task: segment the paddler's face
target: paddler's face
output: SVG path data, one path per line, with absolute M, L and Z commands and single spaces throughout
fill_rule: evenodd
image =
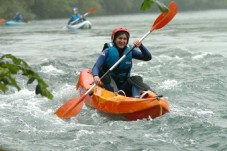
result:
M 72 12 L 73 14 L 77 14 L 77 10 L 73 10 Z
M 127 35 L 126 34 L 122 34 L 120 35 L 116 38 L 115 42 L 118 47 L 122 49 L 126 47 L 124 46 L 126 46 L 128 42 L 127 43 L 128 38 L 127 40 Z

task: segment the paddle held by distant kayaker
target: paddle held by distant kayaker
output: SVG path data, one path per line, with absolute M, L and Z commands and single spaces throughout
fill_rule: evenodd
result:
M 86 20 L 84 16 L 79 13 L 78 12 L 78 8 L 74 7 L 72 10 L 72 14 L 68 22 L 68 25 L 73 25 L 83 21 Z

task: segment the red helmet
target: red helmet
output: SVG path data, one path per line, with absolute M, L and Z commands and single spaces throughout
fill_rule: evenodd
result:
M 114 39 L 115 34 L 120 31 L 122 31 L 127 32 L 130 37 L 130 35 L 128 29 L 122 26 L 122 27 L 115 28 L 112 32 L 111 37 L 112 42 Z M 128 38 L 129 38 L 129 37 L 128 36 Z

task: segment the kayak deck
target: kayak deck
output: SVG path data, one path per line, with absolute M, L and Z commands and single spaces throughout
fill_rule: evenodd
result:
M 168 112 L 169 112 L 169 108 L 168 103 L 165 99 L 158 97 L 157 96 L 154 92 L 149 91 L 148 97 L 146 98 L 136 98 L 123 96 L 107 90 L 98 86 L 96 86 L 93 90 L 91 94 L 86 96 L 84 101 L 88 105 L 100 111 L 105 113 L 124 116 L 126 119 L 130 120 L 134 120 L 147 118 L 151 118 L 153 119 L 162 115 Z M 93 84 L 93 77 L 91 73 L 91 70 L 87 69 L 84 69 L 80 74 L 77 85 L 77 89 L 79 90 L 80 95 L 84 94 Z
M 67 25 L 67 28 L 71 30 L 80 29 L 91 29 L 92 25 L 90 21 L 86 20 L 87 21 L 84 21 L 74 25 Z

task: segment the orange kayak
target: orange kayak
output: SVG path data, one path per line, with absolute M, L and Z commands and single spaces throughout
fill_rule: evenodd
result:
M 123 96 L 107 90 L 98 86 L 96 86 L 91 94 L 86 96 L 84 100 L 86 104 L 102 112 L 103 112 L 107 113 L 111 115 L 117 115 L 125 117 L 128 120 L 147 119 L 151 118 L 153 119 L 162 115 L 168 112 L 169 112 L 169 107 L 168 103 L 164 98 L 156 97 L 156 93 L 149 91 L 149 94 L 147 98 L 136 98 Z M 85 69 L 80 73 L 77 85 L 77 89 L 79 92 L 81 96 L 93 85 L 93 77 L 91 73 L 91 70 L 87 69 Z

